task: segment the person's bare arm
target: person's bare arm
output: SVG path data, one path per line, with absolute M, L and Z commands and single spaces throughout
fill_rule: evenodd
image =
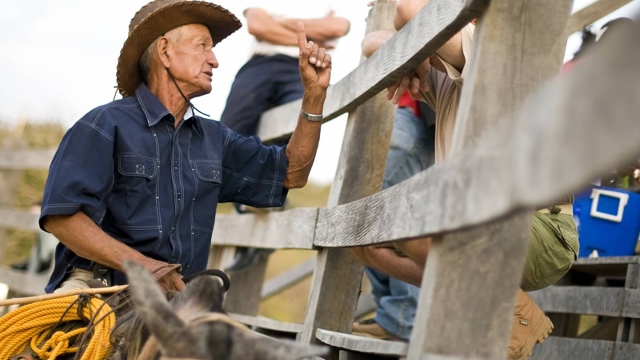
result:
M 367 266 L 374 268 L 392 277 L 419 287 L 421 283 L 424 270 L 424 266 L 417 263 L 408 257 L 401 257 L 397 255 L 394 249 L 386 247 L 368 246 L 366 247 L 358 247 L 350 248 L 351 252 L 356 258 L 360 262 Z
M 297 30 L 298 43 L 300 51 L 299 64 L 301 76 L 305 91 L 303 96 L 301 109 L 310 114 L 322 114 L 327 88 L 329 84 L 332 64 L 330 55 L 326 54 L 326 50 L 311 42 L 307 42 L 304 24 L 299 22 Z M 299 115 L 296 128 L 285 150 L 288 159 L 288 163 L 284 185 L 288 189 L 303 187 L 306 183 L 314 161 L 320 137 L 321 122 L 312 122 Z
M 455 35 L 436 51 L 436 54 L 445 61 L 455 67 L 458 71 L 462 72 L 466 62 L 462 47 L 462 37 L 460 32 Z M 396 5 L 396 14 L 394 18 L 394 25 L 397 30 L 399 30 L 415 16 L 430 0 L 397 0 Z
M 334 17 L 332 12 L 330 14 L 322 18 L 310 19 L 303 19 L 287 18 L 278 20 L 278 22 L 287 28 L 295 31 L 298 22 L 302 22 L 305 26 L 307 36 L 317 42 L 325 42 L 344 36 L 349 32 L 350 24 L 348 20 L 342 17 Z
M 243 13 L 247 20 L 248 32 L 259 40 L 269 42 L 276 45 L 293 46 L 298 45 L 296 30 L 295 29 L 289 29 L 271 17 L 271 16 L 265 9 L 259 8 L 249 8 Z
M 84 213 L 80 212 L 73 215 L 55 215 L 44 217 L 44 228 L 51 233 L 62 243 L 79 256 L 119 271 L 124 271 L 123 262 L 127 260 L 132 260 L 141 264 L 151 271 L 155 271 L 166 263 L 147 257 L 108 235 L 101 229 Z M 184 284 L 177 273 L 171 275 L 164 281 L 170 281 L 172 289 L 182 290 Z
M 387 30 L 377 30 L 379 31 L 374 31 L 366 35 L 361 44 L 362 51 L 363 57 L 369 57 L 383 45 L 387 41 L 395 34 L 395 31 Z

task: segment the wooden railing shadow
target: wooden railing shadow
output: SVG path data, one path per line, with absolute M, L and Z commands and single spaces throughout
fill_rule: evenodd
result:
M 316 258 L 265 284 L 266 257 L 250 272 L 232 274 L 233 285 L 224 306 L 239 319 L 257 329 L 292 334 L 300 341 L 329 344 L 334 351 L 327 359 L 397 358 L 418 359 L 498 359 L 505 355 L 515 297 L 525 256 L 532 211 L 586 185 L 591 179 L 640 154 L 640 128 L 636 123 L 640 108 L 640 33 L 619 33 L 617 39 L 598 47 L 568 74 L 558 75 L 568 35 L 630 1 L 602 0 L 571 16 L 572 0 L 431 0 L 413 20 L 352 72 L 329 89 L 324 110 L 325 122 L 349 112 L 340 161 L 326 208 L 304 208 L 264 214 L 218 215 L 209 266 L 221 267 L 233 257 L 233 246 L 317 250 Z M 395 108 L 379 93 L 430 55 L 474 18 L 478 20 L 473 61 L 469 65 L 458 113 L 452 156 L 409 180 L 380 192 Z M 347 248 L 427 236 L 435 237 L 423 279 L 421 296 L 411 341 L 407 344 L 363 339 L 350 335 L 362 278 L 362 267 L 352 256 Z M 260 299 L 301 280 L 306 274 L 313 277 L 304 324 L 288 324 L 256 316 Z M 264 113 L 258 135 L 265 141 L 287 137 L 294 129 L 300 102 L 294 102 Z M 0 169 L 47 168 L 52 153 L 34 155 L 29 151 L 18 158 L 0 154 Z M 394 6 L 390 0 L 377 0 L 371 12 L 367 30 L 389 28 Z M 20 289 L 27 279 L 0 268 L 0 280 Z M 0 228 L 11 228 L 20 223 L 19 215 L 5 208 L 7 216 L 0 216 Z M 626 353 L 640 352 L 638 343 L 624 343 Z M 640 317 L 640 307 L 626 309 L 632 317 Z

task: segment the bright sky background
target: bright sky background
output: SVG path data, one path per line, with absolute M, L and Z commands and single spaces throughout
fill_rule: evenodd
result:
M 55 121 L 69 127 L 90 109 L 113 100 L 116 63 L 122 44 L 126 38 L 130 19 L 149 0 L 0 0 L 0 95 L 0 122 L 14 122 L 20 119 L 32 121 Z M 237 71 L 247 58 L 251 38 L 244 27 L 213 49 L 221 66 L 214 72 L 212 93 L 196 99 L 193 104 L 216 120 L 220 117 L 230 86 Z M 363 38 L 368 0 L 343 0 L 341 11 L 351 22 L 351 32 L 340 41 L 335 51 L 332 83 L 337 82 L 357 66 L 360 56 L 360 42 Z M 321 143 L 311 176 L 311 181 L 330 184 L 335 174 L 346 120 L 344 116 L 323 126 Z M 596 23 L 597 28 L 608 19 L 635 14 L 640 8 L 640 0 L 636 0 Z M 229 9 L 244 22 L 242 12 L 248 0 L 219 0 L 217 3 Z M 568 40 L 567 59 L 580 45 L 579 36 L 574 35 Z M 575 0 L 574 11 L 594 2 L 596 0 Z

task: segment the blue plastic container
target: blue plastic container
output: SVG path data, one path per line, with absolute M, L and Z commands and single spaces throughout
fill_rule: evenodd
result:
M 600 256 L 629 256 L 634 255 L 636 245 L 640 237 L 640 194 L 629 192 L 622 189 L 603 187 L 594 187 L 588 191 L 577 195 L 574 204 L 574 216 L 578 230 L 580 244 L 579 257 Z

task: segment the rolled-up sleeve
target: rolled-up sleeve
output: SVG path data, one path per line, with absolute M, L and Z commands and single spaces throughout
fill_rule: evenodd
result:
M 109 133 L 83 118 L 67 131 L 51 163 L 43 197 L 42 211 L 40 218 L 40 227 L 42 228 L 44 217 L 52 215 L 71 215 L 81 211 L 93 220 L 96 224 L 100 224 L 106 211 L 105 198 L 112 188 L 114 176 L 113 152 L 114 146 L 113 134 Z
M 243 137 L 232 131 L 225 128 L 223 151 L 223 165 L 224 169 L 223 182 L 219 197 L 219 202 L 237 202 L 256 207 L 274 207 L 283 205 L 288 191 L 284 186 L 284 182 L 288 161 L 285 152 L 285 147 L 263 145 L 257 137 Z

